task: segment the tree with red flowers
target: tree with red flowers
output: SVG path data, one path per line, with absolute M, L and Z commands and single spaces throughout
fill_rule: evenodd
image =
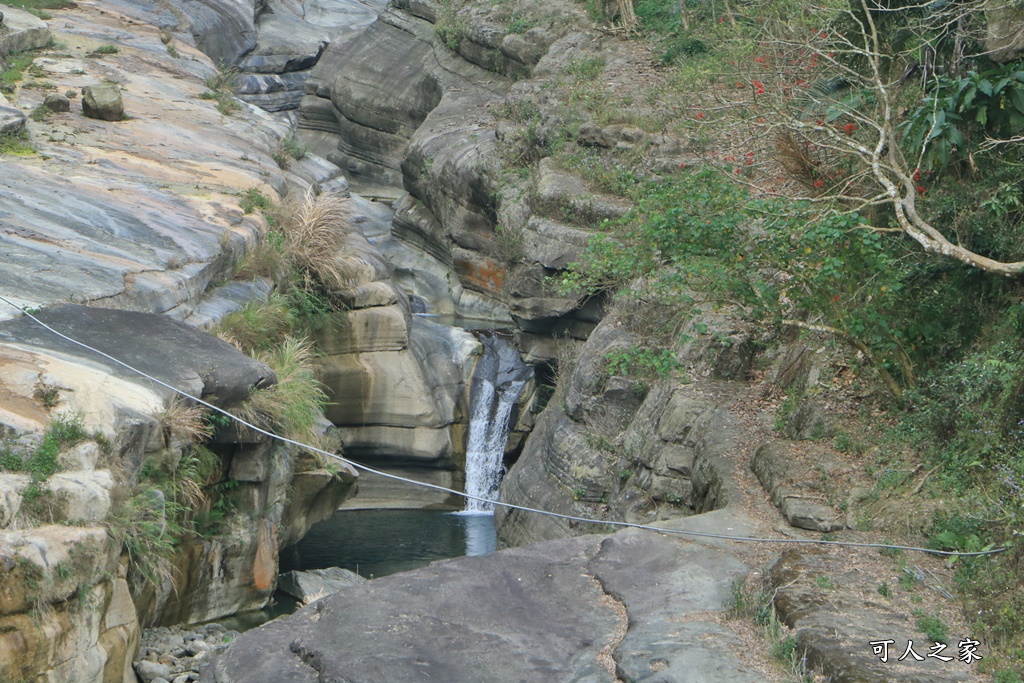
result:
M 1024 70 L 992 63 L 991 53 L 970 54 L 967 48 L 986 44 L 981 31 L 986 7 L 982 2 L 902 3 L 897 0 L 852 0 L 847 8 L 809 8 L 819 27 L 808 32 L 806 20 L 764 28 L 764 54 L 755 58 L 755 76 L 742 83 L 747 98 L 733 103 L 759 128 L 761 137 L 773 140 L 776 158 L 791 179 L 798 181 L 815 201 L 834 200 L 834 206 L 865 212 L 881 226 L 874 229 L 905 233 L 928 252 L 944 255 L 991 273 L 1014 277 L 1024 273 L 1024 260 L 1001 261 L 969 249 L 945 235 L 925 213 L 920 201 L 929 188 L 922 176 L 953 168 L 969 173 L 974 167 L 974 154 L 1024 141 Z

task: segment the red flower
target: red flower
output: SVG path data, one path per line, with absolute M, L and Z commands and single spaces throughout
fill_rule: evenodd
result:
M 921 174 L 920 169 L 915 169 L 915 170 L 912 177 L 914 181 L 919 181 L 921 177 Z
M 699 120 L 706 118 L 706 116 L 704 112 L 699 111 L 695 114 L 695 118 Z
M 766 63 L 765 59 L 762 57 L 758 56 L 754 58 L 754 61 L 762 64 Z
M 745 155 L 748 157 L 753 157 L 755 156 L 755 152 L 754 151 L 750 151 Z
M 918 193 L 923 194 L 926 192 L 926 188 L 921 185 L 917 185 L 916 189 Z
M 745 87 L 743 83 L 741 82 L 737 82 L 736 84 L 736 88 L 739 89 L 741 89 Z
M 753 80 L 752 83 L 755 88 L 755 94 L 764 94 L 765 90 L 764 84 L 756 80 Z
M 824 181 L 819 179 L 814 182 L 813 185 L 816 188 L 820 188 L 824 186 Z
M 739 174 L 743 171 L 742 170 L 740 167 L 735 167 L 734 169 L 734 173 Z
M 847 123 L 843 128 L 843 130 L 848 136 L 853 134 L 856 129 L 856 125 L 852 123 Z
M 687 166 L 688 165 L 684 162 L 683 162 L 679 164 L 679 168 L 686 168 Z

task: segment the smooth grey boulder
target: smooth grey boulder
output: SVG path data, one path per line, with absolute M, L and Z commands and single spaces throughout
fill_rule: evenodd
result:
M 37 318 L 65 335 L 111 355 L 126 363 L 191 395 L 224 406 L 234 405 L 246 399 L 253 387 L 265 387 L 276 383 L 276 376 L 267 366 L 246 356 L 229 344 L 207 333 L 160 315 L 66 304 L 37 313 Z M 110 375 L 143 382 L 139 375 L 112 361 L 58 336 L 25 316 L 0 323 L 0 343 L 58 353 L 79 359 L 85 364 L 104 367 Z M 157 392 L 170 395 L 170 390 L 160 387 Z
M 66 112 L 70 111 L 70 101 L 67 96 L 56 93 L 50 93 L 45 98 L 43 103 L 50 111 L 57 112 Z
M 84 116 L 107 121 L 122 121 L 125 117 L 124 105 L 118 85 L 111 83 L 104 83 L 96 85 L 83 87 L 82 111 Z
M 322 598 L 348 587 L 365 583 L 369 580 L 353 572 L 339 567 L 331 567 L 323 569 L 316 569 L 305 571 L 292 571 L 279 575 L 278 590 L 305 602 Z
M 14 107 L 10 106 L 3 94 L 0 94 L 0 135 L 6 135 L 15 134 L 21 131 L 25 124 L 27 118 L 23 112 Z
M 144 683 L 154 683 L 158 680 L 162 679 L 165 681 L 171 678 L 172 674 L 170 667 L 161 663 L 143 660 L 136 664 L 135 668 L 140 680 Z

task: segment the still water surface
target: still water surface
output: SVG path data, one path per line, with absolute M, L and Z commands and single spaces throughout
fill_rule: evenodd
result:
M 420 567 L 436 560 L 468 555 L 490 554 L 497 546 L 492 514 L 468 514 L 420 509 L 338 510 L 330 519 L 315 525 L 297 545 L 282 552 L 280 563 L 281 573 L 295 569 L 305 570 L 338 566 L 358 573 L 367 578 L 379 577 Z
M 494 552 L 496 548 L 496 535 L 492 515 L 417 509 L 358 509 L 337 511 L 331 518 L 314 526 L 298 544 L 282 551 L 279 564 L 280 572 L 315 569 L 336 566 L 354 571 L 367 578 L 380 577 L 421 567 L 433 561 L 468 555 L 482 555 Z M 256 627 L 271 619 L 294 612 L 299 606 L 293 598 L 278 591 L 272 605 L 262 610 L 237 615 L 219 620 L 226 628 L 243 631 Z

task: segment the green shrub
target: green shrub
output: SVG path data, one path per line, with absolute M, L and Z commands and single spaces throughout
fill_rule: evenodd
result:
M 679 370 L 680 365 L 674 352 L 669 349 L 659 349 L 633 347 L 625 349 L 618 349 L 607 352 L 605 356 L 605 370 L 611 375 L 652 379 L 664 379 L 670 377 Z
M 948 642 L 948 628 L 937 615 L 926 615 L 917 610 L 914 615 L 917 617 L 915 624 L 918 629 L 928 637 L 928 639 L 934 642 L 944 643 Z

